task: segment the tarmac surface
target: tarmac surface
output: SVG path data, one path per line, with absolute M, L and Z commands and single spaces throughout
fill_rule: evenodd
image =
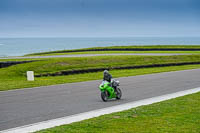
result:
M 4 57 L 0 57 L 0 59 L 27 59 L 42 58 L 60 58 L 75 57 L 83 57 L 98 56 L 111 56 L 116 55 L 114 56 L 119 55 L 133 55 L 137 56 L 135 55 L 142 56 L 167 56 L 182 55 L 187 55 L 189 54 L 173 53 L 124 53 L 126 54 L 122 53 L 112 53 L 114 54 L 110 53 L 112 54 L 81 54 L 65 55 L 58 55 L 42 56 L 14 56 Z
M 112 100 L 107 102 L 103 102 L 100 97 L 100 92 L 98 87 L 101 82 L 101 80 L 90 81 L 86 82 L 74 83 L 41 87 L 23 89 L 7 91 L 0 92 L 0 131 L 12 128 L 35 123 L 43 121 L 81 113 L 112 106 L 131 102 L 153 97 L 167 94 L 190 89 L 200 87 L 200 69 L 195 69 L 191 70 L 185 70 L 183 71 L 169 72 L 137 76 L 117 78 L 120 82 L 122 91 L 122 100 Z

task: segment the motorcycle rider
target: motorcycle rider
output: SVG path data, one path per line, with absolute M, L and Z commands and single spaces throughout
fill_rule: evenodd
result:
M 106 81 L 107 81 L 111 84 L 109 85 L 114 88 L 114 89 L 116 93 L 116 85 L 115 87 L 113 83 L 115 82 L 111 81 L 112 77 L 112 75 L 107 71 L 109 70 L 104 70 L 103 74 L 104 74 L 103 80 Z
M 103 80 L 105 81 L 109 81 L 107 82 L 111 83 L 112 75 L 107 71 L 109 70 L 104 70 L 103 75 L 104 75 Z

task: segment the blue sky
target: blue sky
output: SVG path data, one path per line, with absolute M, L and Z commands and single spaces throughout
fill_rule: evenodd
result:
M 152 36 L 200 36 L 200 0 L 0 0 L 0 37 L 117 37 Z

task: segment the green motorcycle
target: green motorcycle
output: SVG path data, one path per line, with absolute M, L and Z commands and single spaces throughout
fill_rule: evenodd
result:
M 117 99 L 121 99 L 122 93 L 119 87 L 119 81 L 112 80 L 111 83 L 107 82 L 108 81 L 104 81 L 100 84 L 99 88 L 101 92 L 101 97 L 104 102 L 109 101 L 107 100 L 115 98 Z

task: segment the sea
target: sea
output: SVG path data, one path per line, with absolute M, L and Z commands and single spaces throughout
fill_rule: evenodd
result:
M 94 38 L 0 38 L 0 57 L 15 56 L 21 56 L 26 54 L 42 52 L 60 50 L 75 49 L 93 47 L 114 46 L 136 45 L 200 45 L 200 37 L 114 37 L 110 38 L 108 37 L 96 38 L 92 37 Z

